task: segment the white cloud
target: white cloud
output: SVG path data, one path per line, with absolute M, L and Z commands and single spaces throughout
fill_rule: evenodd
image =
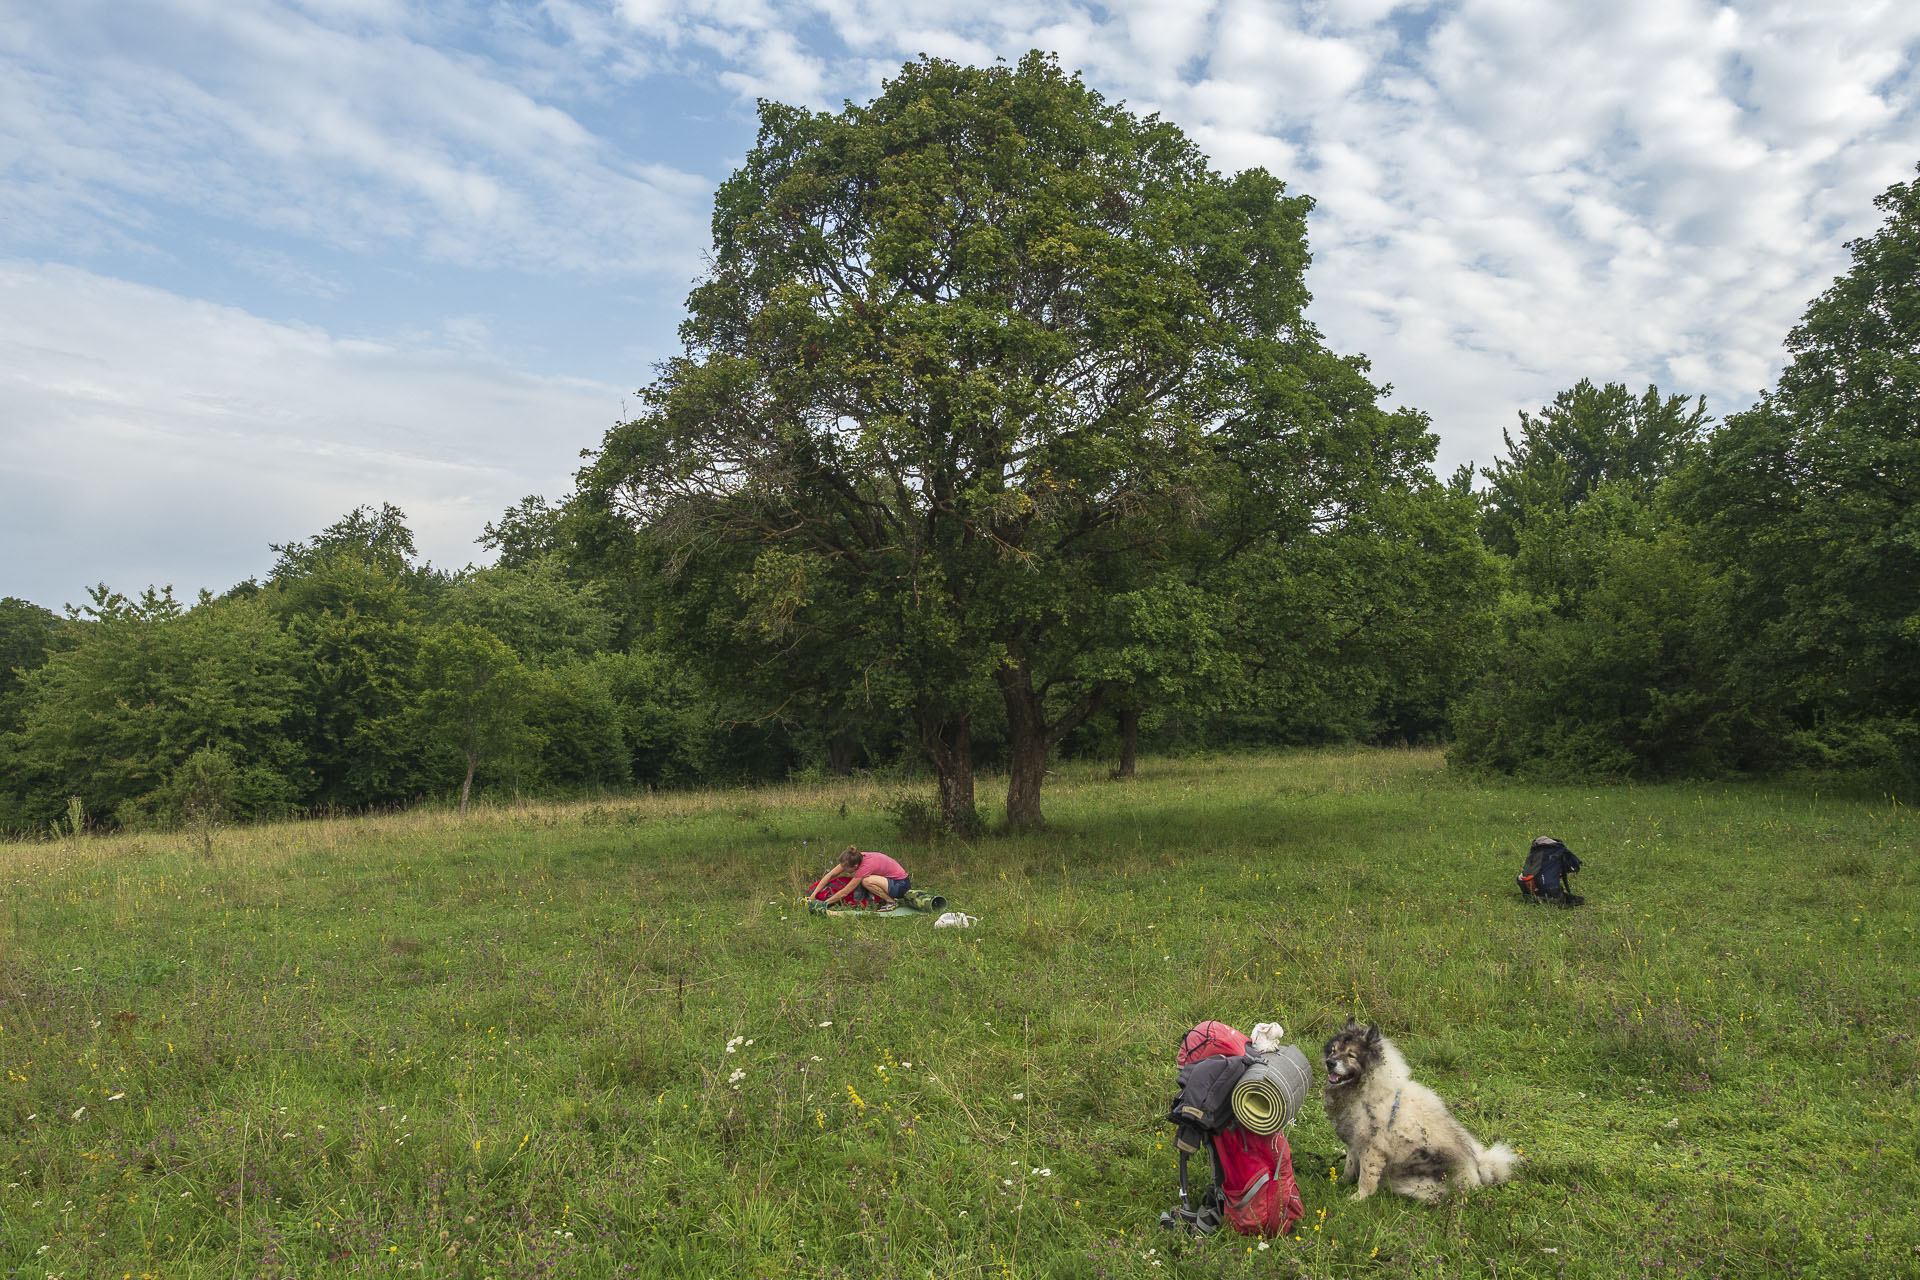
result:
M 472 542 L 485 523 L 528 492 L 564 493 L 580 449 L 596 443 L 621 409 L 618 389 L 520 372 L 485 354 L 485 332 L 472 321 L 453 321 L 442 339 L 405 342 L 335 336 L 64 267 L 0 262 L 0 489 L 9 495 L 0 533 L 8 550 L 0 591 L 50 604 L 79 599 L 88 583 L 103 578 L 117 590 L 172 583 L 184 591 L 224 588 L 269 566 L 268 545 L 314 533 L 357 505 L 390 501 L 407 511 L 423 554 L 447 568 L 483 558 Z
M 818 0 L 810 7 L 860 59 L 812 61 L 790 81 L 802 99 L 869 95 L 899 61 L 923 51 L 981 62 L 1046 47 L 1109 96 L 1178 121 L 1228 170 L 1260 163 L 1314 197 L 1314 315 L 1338 348 L 1365 351 L 1402 400 L 1430 410 L 1443 437 L 1442 464 L 1491 460 L 1511 415 L 1585 376 L 1708 394 L 1720 414 L 1743 405 L 1773 377 L 1783 336 L 1812 295 L 1845 264 L 1843 240 L 1874 225 L 1870 197 L 1911 170 L 1916 106 L 1914 73 L 1920 5 L 1630 1 L 1585 9 L 1515 0 L 1469 0 L 1437 10 L 1379 0 L 1333 5 L 1245 0 L 1186 5 L 1150 0 L 1108 6 L 1109 20 L 1070 0 L 956 9 L 932 0 Z M 757 67 L 781 34 L 758 5 L 735 12 L 707 2 L 646 7 L 650 25 Z M 719 73 L 743 94 L 767 82 L 757 70 Z
M 13 25 L 0 40 L 1 159 L 31 181 L 10 184 L 0 206 L 25 231 L 21 241 L 66 248 L 80 235 L 141 242 L 151 203 L 196 210 L 350 249 L 381 243 L 466 266 L 689 274 L 696 263 L 709 180 L 613 151 L 564 110 L 531 97 L 500 66 L 413 38 L 413 23 L 387 5 L 359 5 L 342 26 L 266 4 L 195 4 L 182 0 L 130 9 L 77 0 Z

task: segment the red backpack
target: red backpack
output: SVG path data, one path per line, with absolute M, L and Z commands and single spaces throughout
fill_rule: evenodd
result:
M 1196 1025 L 1183 1039 L 1178 1058 L 1180 1088 L 1167 1117 L 1180 1128 L 1175 1136 L 1179 1162 L 1179 1206 L 1161 1215 L 1161 1226 L 1209 1235 L 1224 1222 L 1242 1235 L 1274 1236 L 1288 1233 L 1304 1212 L 1287 1141 L 1277 1126 L 1272 1133 L 1258 1134 L 1236 1120 L 1230 1098 L 1249 1067 L 1261 1061 L 1260 1055 L 1249 1053 L 1247 1037 L 1224 1023 L 1208 1021 Z M 1188 1156 L 1204 1146 L 1211 1152 L 1215 1180 L 1196 1209 L 1190 1200 L 1187 1171 Z M 1299 1097 L 1291 1101 L 1296 1110 L 1311 1072 L 1299 1050 L 1287 1046 L 1280 1051 L 1288 1068 L 1300 1072 Z

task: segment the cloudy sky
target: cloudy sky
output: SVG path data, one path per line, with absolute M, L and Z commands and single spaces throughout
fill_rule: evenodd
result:
M 401 505 L 434 564 L 480 561 L 479 530 L 523 494 L 564 495 L 573 470 L 671 347 L 687 287 L 700 268 L 712 191 L 750 147 L 758 96 L 830 108 L 872 95 L 902 61 L 922 52 L 977 63 L 1047 48 L 1110 97 L 1179 122 L 1226 171 L 1263 165 L 1315 199 L 1311 314 L 1337 350 L 1365 352 L 1397 398 L 1433 415 L 1443 467 L 1491 462 L 1513 417 L 1583 377 L 1704 395 L 1717 416 L 1749 403 L 1778 371 L 1781 339 L 1807 303 L 1847 263 L 1844 242 L 1878 225 L 1871 198 L 1920 162 L 1920 6 L 1905 0 L 1791 0 L 1720 5 L 1679 0 L 1328 0 L 1178 0 L 941 4 L 918 0 L 112 0 L 0 0 L 0 592 L 58 608 L 101 580 L 120 590 L 224 588 L 270 566 L 269 543 L 306 537 L 361 503 Z

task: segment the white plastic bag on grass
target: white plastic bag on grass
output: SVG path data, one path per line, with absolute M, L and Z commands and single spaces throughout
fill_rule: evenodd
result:
M 961 912 L 949 911 L 938 917 L 934 923 L 934 928 L 967 928 L 978 921 L 979 917 L 973 917 Z

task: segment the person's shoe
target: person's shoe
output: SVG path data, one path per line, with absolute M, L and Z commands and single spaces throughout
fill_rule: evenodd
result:
M 880 912 L 888 912 L 896 910 L 898 905 L 895 901 L 888 901 L 879 904 L 876 910 Z

